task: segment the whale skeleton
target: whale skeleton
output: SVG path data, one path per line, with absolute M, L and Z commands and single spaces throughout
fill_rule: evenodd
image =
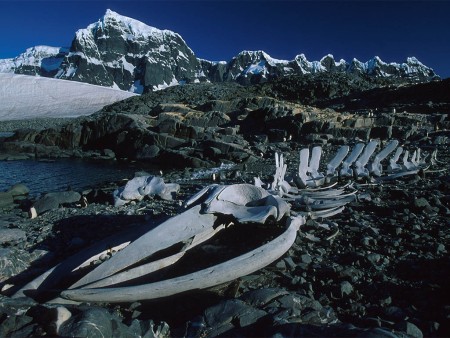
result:
M 305 223 L 306 218 L 302 214 L 290 215 L 291 205 L 278 196 L 271 194 L 266 190 L 251 184 L 236 184 L 226 186 L 210 185 L 186 201 L 184 205 L 186 210 L 142 234 L 124 236 L 122 243 L 117 235 L 110 241 L 114 243 L 109 259 L 97 264 L 89 264 L 97 260 L 105 251 L 105 241 L 74 255 L 30 282 L 12 296 L 19 297 L 26 295 L 42 296 L 45 292 L 59 290 L 56 297 L 49 302 L 59 303 L 64 301 L 119 302 L 159 298 L 194 289 L 203 289 L 230 281 L 265 267 L 283 255 L 293 244 L 300 226 Z M 230 221 L 238 226 L 245 226 L 252 223 L 269 224 L 276 222 L 284 227 L 284 231 L 266 244 L 225 262 L 184 275 L 150 283 L 140 284 L 141 279 L 174 264 L 182 258 L 186 252 L 202 244 L 229 225 Z M 183 247 L 177 252 L 167 254 L 163 251 L 171 248 L 180 243 Z M 77 279 L 68 286 L 62 287 L 62 279 L 67 280 Z
M 283 155 L 276 154 L 276 170 L 272 184 L 267 185 L 268 189 L 284 193 L 294 192 L 298 189 L 312 189 L 324 186 L 329 187 L 329 183 L 342 178 L 357 179 L 370 178 L 376 182 L 408 175 L 414 174 L 421 170 L 425 170 L 431 165 L 443 164 L 437 158 L 437 150 L 432 151 L 430 163 L 425 162 L 428 156 L 423 156 L 420 147 L 411 152 L 399 146 L 398 140 L 391 140 L 376 154 L 376 149 L 380 146 L 378 140 L 372 140 L 368 144 L 360 143 L 355 144 L 351 151 L 349 145 L 344 145 L 339 148 L 333 158 L 325 166 L 327 170 L 323 173 L 319 171 L 322 150 L 321 146 L 314 146 L 311 151 L 311 157 L 309 148 L 304 148 L 299 151 L 299 162 L 298 171 L 289 177 L 286 172 Z M 263 182 L 257 177 L 254 183 L 260 186 L 264 186 Z M 388 165 L 383 164 L 393 152 L 394 154 L 389 160 Z
M 126 302 L 164 297 L 195 289 L 203 289 L 230 281 L 258 270 L 268 265 L 286 253 L 295 241 L 300 226 L 305 224 L 307 218 L 313 219 L 330 217 L 342 212 L 344 203 L 337 203 L 328 206 L 318 205 L 327 201 L 326 194 L 334 201 L 346 201 L 345 189 L 319 189 L 315 191 L 309 191 L 305 197 L 311 200 L 316 196 L 318 203 L 312 203 L 310 210 L 295 210 L 296 200 L 291 200 L 288 195 L 281 197 L 273 192 L 251 184 L 218 185 L 213 184 L 206 187 L 184 202 L 185 211 L 156 226 L 151 227 L 147 232 L 133 235 L 117 236 L 76 254 L 39 276 L 16 292 L 12 297 L 30 296 L 42 294 L 49 290 L 58 290 L 56 297 L 46 301 L 54 303 L 77 302 L 87 301 L 94 302 Z M 238 226 L 247 226 L 247 224 L 271 224 L 275 223 L 284 228 L 283 232 L 263 245 L 222 263 L 184 275 L 154 282 L 142 284 L 141 279 L 175 264 L 190 250 L 204 243 L 229 226 L 230 222 Z M 280 179 L 279 185 L 283 186 L 286 169 L 283 158 L 279 156 L 276 176 Z M 99 258 L 105 254 L 105 243 L 115 243 L 108 251 L 111 258 L 99 263 Z M 165 254 L 161 257 L 157 255 L 177 244 L 183 245 L 179 251 Z M 62 280 L 76 280 L 61 289 Z
M 76 302 L 129 302 L 161 298 L 191 290 L 207 288 L 231 281 L 265 267 L 284 255 L 294 243 L 300 227 L 306 223 L 306 219 L 322 219 L 331 217 L 343 211 L 346 205 L 357 198 L 357 190 L 352 183 L 337 187 L 335 181 L 340 177 L 397 177 L 415 172 L 427 166 L 418 149 L 411 156 L 398 145 L 398 141 L 392 140 L 371 159 L 378 145 L 378 141 L 372 141 L 365 145 L 358 142 L 351 151 L 349 146 L 343 145 L 327 164 L 325 173 L 319 172 L 322 148 L 318 146 L 312 148 L 311 156 L 308 148 L 300 150 L 300 164 L 297 172 L 289 177 L 283 155 L 275 154 L 275 172 L 272 183 L 266 184 L 259 178 L 255 178 L 255 184 L 208 185 L 183 203 L 184 211 L 158 224 L 110 237 L 72 256 L 39 276 L 15 292 L 14 297 L 33 296 L 53 303 Z M 270 241 L 254 249 L 221 263 L 179 276 L 153 281 L 152 276 L 177 263 L 191 250 L 203 244 L 230 226 L 250 226 L 254 223 L 282 227 L 282 232 Z M 153 194 L 169 199 L 180 187 L 176 185 L 165 184 L 161 179 L 151 177 L 137 179 L 115 192 L 116 204 L 121 205 L 132 199 L 142 199 L 144 195 Z M 387 172 L 384 176 L 382 163 L 395 149 L 395 154 L 389 161 Z M 438 163 L 437 156 L 434 152 L 431 157 L 433 164 Z M 338 230 L 326 239 L 331 239 L 338 234 Z M 403 152 L 402 163 L 398 163 Z M 179 250 L 169 250 L 177 246 Z

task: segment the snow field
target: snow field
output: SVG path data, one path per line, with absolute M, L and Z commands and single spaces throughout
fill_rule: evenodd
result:
M 79 82 L 33 76 L 19 75 L 8 73 L 0 73 L 0 120 L 14 120 L 36 118 L 48 118 L 75 117 L 92 114 L 105 106 L 135 95 L 134 93 Z

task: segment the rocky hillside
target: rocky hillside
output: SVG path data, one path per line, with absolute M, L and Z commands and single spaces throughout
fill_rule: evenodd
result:
M 106 107 L 97 113 L 82 120 L 77 120 L 61 127 L 42 130 L 19 130 L 2 144 L 2 152 L 8 154 L 16 152 L 27 153 L 34 157 L 77 156 L 105 156 L 122 160 L 139 160 L 174 167 L 209 167 L 228 162 L 237 163 L 251 162 L 261 156 L 270 156 L 270 143 L 285 142 L 287 148 L 291 141 L 294 148 L 299 143 L 333 144 L 338 145 L 357 139 L 366 141 L 373 138 L 384 140 L 394 138 L 403 142 L 419 138 L 423 133 L 449 127 L 445 112 L 449 111 L 448 80 L 410 86 L 386 87 L 375 90 L 361 90 L 372 85 L 370 81 L 349 82 L 342 76 L 321 74 L 310 78 L 296 77 L 250 86 L 243 86 L 235 83 L 215 84 L 189 84 L 133 97 Z M 362 108 L 354 114 L 345 109 L 346 104 L 353 105 L 360 103 Z M 411 113 L 403 114 L 404 109 Z
M 450 331 L 448 273 L 450 266 L 448 253 L 450 234 L 447 224 L 450 212 L 449 144 L 450 137 L 448 116 L 440 112 L 448 102 L 448 80 L 411 86 L 386 86 L 377 90 L 363 90 L 370 82 L 351 83 L 336 74 L 328 78 L 322 74 L 317 77 L 293 77 L 251 86 L 243 86 L 235 83 L 197 84 L 177 86 L 131 98 L 108 107 L 92 116 L 42 130 L 20 129 L 11 138 L 0 138 L 0 159 L 80 157 L 125 161 L 138 170 L 150 163 L 155 164 L 166 182 L 180 182 L 181 189 L 173 201 L 147 197 L 119 207 L 113 206 L 112 192 L 124 185 L 125 181 L 111 182 L 85 190 L 81 201 L 60 206 L 55 197 L 30 200 L 22 183 L 0 193 L 0 259 L 4 267 L 0 276 L 0 337 L 64 336 L 89 337 L 95 336 L 192 337 L 239 336 L 244 337 L 284 336 L 289 337 L 448 337 Z M 110 235 L 119 236 L 150 228 L 185 210 L 183 202 L 208 184 L 251 183 L 257 175 L 265 182 L 270 182 L 275 171 L 274 154 L 283 153 L 289 174 L 296 174 L 301 148 L 321 145 L 323 150 L 322 167 L 330 160 L 341 144 L 351 145 L 377 138 L 384 145 L 388 139 L 397 139 L 406 150 L 423 149 L 422 157 L 437 149 L 439 156 L 432 168 L 378 184 L 364 180 L 351 186 L 358 188 L 358 197 L 331 219 L 309 219 L 299 232 L 295 242 L 285 255 L 267 267 L 231 282 L 203 291 L 193 290 L 175 297 L 121 304 L 46 304 L 34 293 L 25 293 L 30 297 L 11 298 L 13 293 L 32 279 L 76 253 L 102 242 L 111 247 Z M 182 271 L 215 258 L 230 257 L 256 243 L 264 243 L 282 228 L 269 226 L 231 224 L 223 236 L 187 253 L 180 262 Z M 327 100 L 337 105 L 350 95 L 349 102 L 380 103 L 377 111 L 365 110 L 354 113 L 305 105 L 302 100 L 326 106 Z M 31 220 L 25 211 L 43 200 L 51 201 L 51 209 Z M 417 109 L 421 114 L 393 112 L 392 105 Z M 429 110 L 421 110 L 422 103 L 433 100 Z M 65 191 L 59 194 L 81 197 L 81 193 Z
M 367 78 L 383 79 L 389 82 L 423 82 L 438 78 L 432 69 L 424 65 L 412 56 L 402 63 L 386 63 L 376 56 L 365 63 L 355 59 L 349 62 L 342 60 L 336 61 L 332 55 L 327 55 L 319 61 L 308 61 L 304 54 L 297 55 L 293 60 L 277 60 L 262 51 L 243 51 L 229 61 L 214 62 L 198 59 L 180 35 L 168 30 L 161 30 L 147 25 L 134 19 L 123 16 L 108 9 L 105 15 L 95 23 L 90 24 L 87 28 L 78 30 L 69 48 L 62 48 L 39 46 L 30 48 L 16 58 L 0 60 L 0 72 L 11 72 L 20 74 L 35 75 L 78 81 L 140 93 L 160 89 L 179 84 L 202 82 L 237 82 L 241 84 L 254 84 L 289 76 L 327 73 L 332 74 L 344 74 L 354 79 Z

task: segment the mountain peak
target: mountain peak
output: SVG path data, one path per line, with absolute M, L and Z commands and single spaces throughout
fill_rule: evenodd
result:
M 423 63 L 420 62 L 417 58 L 413 56 L 414 57 L 407 57 L 407 63 L 410 64 L 415 64 L 419 65 L 424 66 Z
M 113 17 L 122 16 L 116 12 L 111 10 L 112 9 L 107 9 L 105 13 L 104 17 Z
M 86 28 L 78 30 L 69 50 L 44 46 L 37 46 L 29 49 L 24 53 L 13 59 L 0 60 L 0 72 L 12 72 L 74 80 L 141 93 L 145 90 L 155 90 L 182 83 L 209 81 L 214 82 L 236 81 L 245 84 L 256 83 L 286 76 L 322 73 L 322 72 L 345 73 L 355 76 L 366 75 L 408 81 L 428 81 L 437 77 L 433 70 L 420 62 L 414 57 L 409 57 L 405 63 L 385 63 L 377 55 L 364 63 L 354 58 L 350 63 L 343 60 L 336 61 L 332 54 L 325 55 L 320 61 L 309 61 L 304 54 L 299 54 L 292 60 L 275 59 L 263 50 L 243 51 L 228 62 L 214 62 L 198 59 L 180 35 L 169 30 L 160 30 L 135 19 L 120 14 L 108 8 L 105 13 L 98 21 L 91 24 Z
M 107 27 L 114 27 L 121 31 L 123 36 L 127 39 L 142 38 L 154 37 L 162 39 L 164 35 L 175 35 L 177 34 L 169 30 L 162 30 L 148 25 L 140 21 L 120 14 L 110 9 L 107 9 L 103 17 L 96 22 L 92 24 L 90 24 L 87 28 L 88 31 L 94 32 L 101 28 L 103 30 Z

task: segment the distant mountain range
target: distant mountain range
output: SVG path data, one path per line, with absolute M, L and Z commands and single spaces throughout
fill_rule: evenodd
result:
M 253 84 L 291 75 L 297 75 L 323 73 L 345 73 L 351 76 L 393 79 L 408 82 L 424 82 L 439 78 L 432 69 L 424 65 L 414 57 L 410 57 L 403 63 L 386 63 L 376 56 L 365 63 L 354 59 L 350 62 L 343 60 L 336 61 L 332 55 L 326 55 L 319 61 L 309 61 L 302 53 L 290 61 L 274 59 L 262 51 L 243 51 L 229 61 L 214 62 L 197 58 L 180 35 L 168 30 L 159 30 L 134 19 L 123 16 L 108 9 L 104 16 L 97 22 L 77 31 L 70 48 L 39 46 L 30 48 L 15 58 L 0 60 L 0 73 L 10 73 L 43 76 L 77 81 L 139 93 L 184 83 L 207 82 L 237 82 L 241 84 Z

